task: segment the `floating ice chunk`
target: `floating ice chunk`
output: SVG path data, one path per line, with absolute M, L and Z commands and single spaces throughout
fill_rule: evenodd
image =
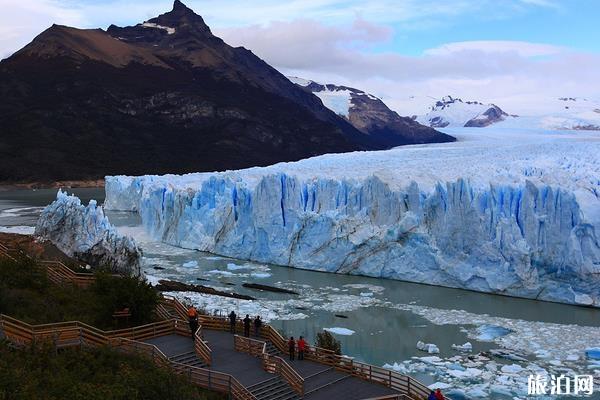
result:
M 568 354 L 566 358 L 567 361 L 579 361 L 580 357 L 578 354 Z
M 416 346 L 419 350 L 427 352 L 431 354 L 437 354 L 440 352 L 438 347 L 434 344 L 428 343 L 430 344 L 427 344 L 421 341 L 418 341 Z
M 445 390 L 453 386 L 449 384 L 444 382 L 436 382 L 428 386 L 429 389 L 434 390 L 436 389 Z
M 374 294 L 371 292 L 362 292 L 361 291 L 360 296 L 365 297 L 372 297 Z
M 270 277 L 271 275 L 270 273 L 262 272 L 252 272 L 251 275 L 252 277 L 262 279 Z
M 479 377 L 483 372 L 482 370 L 475 368 L 467 368 L 464 370 L 447 370 L 447 373 L 453 377 L 460 379 L 471 379 Z
M 461 345 L 452 344 L 452 348 L 458 351 L 463 352 L 471 352 L 473 348 L 472 349 L 472 344 L 469 342 L 467 342 Z
M 515 361 L 527 361 L 525 357 L 522 355 L 510 350 L 504 349 L 493 349 L 489 351 L 489 353 L 497 357 Z M 540 351 L 541 356 L 547 353 L 542 353 L 545 351 Z M 550 356 L 548 353 L 547 356 L 542 358 L 546 358 Z M 541 358 L 543 357 L 539 356 L 537 357 Z
M 198 267 L 198 262 L 196 261 L 189 261 L 182 264 L 182 266 L 186 268 L 193 268 Z
M 393 371 L 399 372 L 405 374 L 408 372 L 404 364 L 403 364 L 395 362 L 393 364 L 389 364 L 387 363 L 383 365 L 383 368 L 388 369 L 395 370 Z
M 5 233 L 17 234 L 28 235 L 33 235 L 35 230 L 35 227 L 27 226 L 0 226 L 0 232 Z
M 331 328 L 324 328 L 324 330 L 329 332 L 335 334 L 346 336 L 354 335 L 355 331 L 346 328 L 338 327 L 333 327 Z
M 512 330 L 500 326 L 494 325 L 482 325 L 476 329 L 478 334 L 476 339 L 482 341 L 492 341 L 500 337 L 505 336 L 512 332 Z
M 436 356 L 430 356 L 426 357 L 419 357 L 417 358 L 423 362 L 430 364 L 438 364 L 442 362 L 442 360 L 440 357 Z
M 585 351 L 586 357 L 589 359 L 600 360 L 600 347 L 593 347 L 591 348 L 587 348 Z
M 501 367 L 501 371 L 504 373 L 509 374 L 519 374 L 523 369 L 520 365 L 516 364 L 513 364 L 509 365 L 505 365 Z
M 239 265 L 232 263 L 228 263 L 227 265 L 227 269 L 231 271 L 234 271 L 248 269 L 248 265 Z
M 230 276 L 234 276 L 235 274 L 231 272 L 214 269 L 207 272 L 209 274 L 225 276 L 229 277 Z

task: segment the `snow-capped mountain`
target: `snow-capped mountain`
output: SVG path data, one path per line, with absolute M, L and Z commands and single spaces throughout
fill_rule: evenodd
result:
M 438 100 L 429 96 L 413 96 L 397 101 L 400 113 L 413 116 L 418 122 L 435 128 L 450 127 L 483 127 L 492 126 L 506 128 L 546 129 L 555 130 L 600 130 L 600 101 L 577 97 L 562 97 L 550 99 L 528 99 L 517 105 L 513 104 L 509 112 L 505 111 L 506 107 L 478 101 L 466 101 L 449 95 Z
M 308 92 L 313 93 L 322 101 L 323 105 L 348 121 L 368 138 L 384 147 L 396 146 L 400 144 L 413 144 L 454 141 L 454 138 L 429 127 L 421 124 L 408 117 L 402 117 L 393 111 L 376 96 L 355 88 L 330 84 L 323 84 L 313 81 L 296 77 L 287 77 L 294 83 Z
M 417 116 L 416 120 L 421 123 L 433 127 L 441 128 L 444 127 L 485 127 L 504 120 L 510 116 L 500 108 L 494 104 L 486 104 L 476 101 L 464 101 L 459 98 L 454 98 L 451 96 L 446 96 L 436 102 L 431 106 L 426 114 Z
M 507 119 L 497 126 L 511 128 L 536 128 L 566 130 L 600 130 L 600 101 L 585 98 L 575 97 L 561 97 L 541 102 L 534 111 L 527 115 L 525 113 L 517 118 L 511 118 Z

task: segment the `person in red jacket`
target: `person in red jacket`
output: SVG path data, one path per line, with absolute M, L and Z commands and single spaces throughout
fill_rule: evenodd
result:
M 298 360 L 304 360 L 304 352 L 307 345 L 306 341 L 303 338 L 301 335 L 297 343 L 298 351 Z
M 440 389 L 438 387 L 435 392 L 435 396 L 437 400 L 444 400 L 445 398 Z

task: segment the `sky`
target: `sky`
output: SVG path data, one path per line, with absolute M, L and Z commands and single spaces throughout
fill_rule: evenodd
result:
M 326 83 L 344 84 L 368 91 L 382 98 L 389 106 L 405 115 L 413 113 L 411 108 L 448 94 L 470 100 L 496 103 L 509 112 L 536 114 L 545 98 L 569 97 L 600 98 L 600 29 L 597 22 L 600 11 L 600 0 L 295 0 L 288 1 L 270 0 L 184 0 L 185 4 L 203 16 L 213 32 L 232 45 L 246 47 L 284 73 Z M 105 28 L 112 23 L 122 26 L 136 24 L 171 9 L 172 0 L 0 0 L 0 58 L 5 58 L 29 42 L 39 33 L 54 23 L 84 28 Z

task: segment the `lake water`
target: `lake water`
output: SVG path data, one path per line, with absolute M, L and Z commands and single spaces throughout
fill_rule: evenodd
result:
M 249 262 L 169 246 L 153 240 L 144 233 L 137 215 L 123 212 L 107 212 L 109 218 L 122 232 L 134 236 L 144 251 L 143 268 L 151 282 L 163 278 L 204 285 L 255 297 L 258 301 L 247 301 L 189 293 L 178 294 L 209 312 L 226 314 L 233 308 L 240 314 L 260 314 L 287 335 L 304 336 L 310 341 L 324 328 L 345 328 L 350 335 L 335 334 L 342 344 L 343 352 L 359 360 L 377 365 L 391 364 L 429 355 L 415 348 L 418 341 L 436 344 L 440 350 L 439 357 L 445 360 L 461 354 L 452 349 L 453 344 L 472 342 L 474 353 L 502 347 L 525 355 L 527 360 L 515 362 L 525 368 L 533 362 L 547 369 L 559 366 L 571 371 L 600 371 L 582 354 L 585 348 L 600 344 L 600 310 L 588 308 L 534 301 L 376 278 L 331 274 Z M 0 226 L 25 231 L 24 226 L 33 226 L 42 208 L 54 199 L 57 190 L 17 190 L 0 192 Z M 299 295 L 265 292 L 241 287 L 246 281 L 298 290 Z M 104 198 L 104 189 L 73 189 L 68 191 L 79 196 L 85 204 L 92 198 L 102 202 Z M 441 379 L 427 369 L 415 368 L 409 371 L 428 384 Z M 497 338 L 485 336 L 481 327 L 506 327 L 510 333 Z M 499 366 L 513 364 L 515 360 L 495 359 Z M 469 377 L 464 386 L 476 383 Z M 566 360 L 575 354 L 580 358 Z M 492 397 L 505 397 L 498 393 Z M 531 355 L 538 350 L 538 357 Z

